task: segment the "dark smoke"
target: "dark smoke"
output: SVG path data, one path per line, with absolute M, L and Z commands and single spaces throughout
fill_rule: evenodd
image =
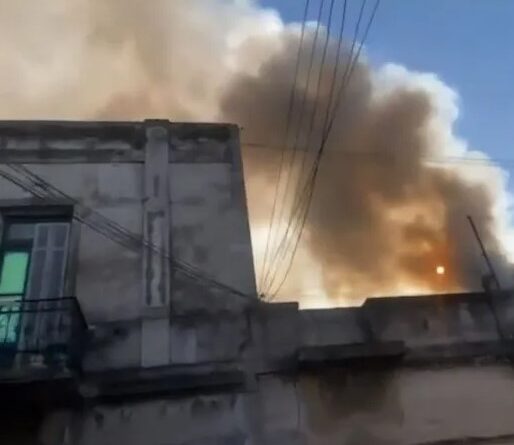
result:
M 471 215 L 479 227 L 485 245 L 499 267 L 505 268 L 507 261 L 496 234 L 497 226 L 494 210 L 497 198 L 489 183 L 466 180 L 457 168 L 449 169 L 427 161 L 441 154 L 441 147 L 437 147 L 437 108 L 426 89 L 400 85 L 380 95 L 372 78 L 373 74 L 365 63 L 359 63 L 349 84 L 343 105 L 338 115 L 319 174 L 311 210 L 305 229 L 308 250 L 321 266 L 324 287 L 328 295 L 360 296 L 412 288 L 434 291 L 452 291 L 480 288 L 484 264 L 466 217 Z M 296 39 L 291 37 L 283 51 L 274 55 L 261 67 L 258 76 L 239 76 L 228 87 L 222 105 L 224 119 L 239 121 L 245 130 L 243 139 L 247 141 L 264 141 L 264 147 L 246 147 L 248 176 L 264 178 L 257 190 L 260 198 L 252 198 L 264 207 L 261 188 L 275 178 L 269 166 L 279 164 L 281 137 L 284 133 L 291 77 L 294 70 Z M 309 118 L 302 122 L 300 150 L 312 150 L 320 143 L 323 113 L 329 101 L 336 45 L 333 41 L 316 109 L 316 81 L 308 88 L 307 113 L 317 112 L 315 136 L 307 144 L 306 137 Z M 307 76 L 309 45 L 306 45 L 303 68 L 296 97 L 302 97 Z M 444 265 L 446 272 L 443 277 L 435 273 L 437 265 Z M 300 151 L 296 162 L 301 164 L 303 155 Z M 301 109 L 299 100 L 296 110 Z
M 258 266 L 264 240 L 259 234 L 266 230 L 274 191 L 273 183 L 276 173 L 299 38 L 298 26 L 285 26 L 274 12 L 261 9 L 252 1 L 221 0 L 0 0 L 0 73 L 1 119 L 137 119 L 159 117 L 175 120 L 218 120 L 236 122 L 243 127 L 242 137 L 245 142 L 264 143 L 265 147 L 245 145 L 243 151 Z M 362 61 L 353 73 L 320 170 L 311 209 L 296 261 L 283 293 L 283 298 L 302 298 L 309 292 L 330 294 L 334 303 L 344 297 L 415 291 L 455 290 L 479 287 L 483 264 L 465 217 L 471 214 L 498 268 L 510 269 L 501 245 L 508 222 L 502 170 L 479 165 L 441 164 L 430 159 L 469 153 L 464 143 L 454 136 L 452 126 L 457 115 L 455 94 L 434 76 L 410 72 L 393 64 L 374 71 Z M 308 123 L 302 123 L 301 147 L 317 147 L 324 107 L 328 101 L 335 51 L 333 42 L 327 58 L 316 116 L 314 136 L 308 143 L 304 140 Z M 307 110 L 314 110 L 316 89 L 313 81 L 308 90 Z M 303 65 L 297 86 L 300 96 L 306 84 L 307 69 Z M 445 265 L 445 276 L 435 274 L 436 265 Z M 313 157 L 310 151 L 306 157 L 308 166 Z

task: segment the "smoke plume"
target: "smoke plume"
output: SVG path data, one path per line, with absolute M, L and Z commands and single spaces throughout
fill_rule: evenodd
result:
M 250 1 L 222 0 L 29 0 L 0 0 L 0 117 L 4 119 L 137 119 L 159 117 L 175 120 L 211 120 L 237 122 L 242 128 L 243 152 L 255 251 L 258 270 L 272 205 L 300 34 L 298 25 L 284 25 L 277 14 Z M 510 266 L 507 255 L 508 209 L 505 174 L 498 168 L 485 164 L 486 156 L 471 149 L 454 134 L 453 125 L 458 116 L 458 95 L 434 75 L 412 72 L 393 63 L 374 70 L 362 59 L 353 73 L 327 145 L 298 256 L 281 295 L 288 299 L 305 297 L 305 305 L 317 304 L 309 297 L 324 295 L 341 304 L 363 296 L 416 291 L 450 291 L 479 288 L 484 265 L 465 216 L 472 215 L 495 265 L 509 275 Z M 336 42 L 330 42 L 318 97 L 316 83 L 306 85 L 308 65 L 301 66 L 296 87 L 298 98 L 306 91 L 305 111 L 315 115 L 312 137 L 307 140 L 307 123 L 299 131 L 300 156 L 287 167 L 293 175 L 300 170 L 304 152 L 307 166 L 312 164 L 312 149 L 319 145 L 324 110 L 330 99 L 331 72 L 336 62 Z M 477 162 L 450 162 L 456 155 L 477 158 Z M 313 42 L 313 31 L 307 31 L 305 52 Z M 445 275 L 436 274 L 437 265 L 445 267 Z

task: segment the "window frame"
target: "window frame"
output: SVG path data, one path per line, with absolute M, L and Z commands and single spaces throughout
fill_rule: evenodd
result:
M 68 285 L 68 273 L 70 261 L 76 258 L 70 258 L 73 247 L 71 235 L 75 225 L 73 222 L 73 207 L 67 206 L 38 206 L 9 208 L 5 209 L 0 206 L 0 272 L 2 271 L 3 263 L 7 253 L 12 252 L 23 252 L 29 255 L 23 290 L 22 294 L 1 294 L 0 298 L 12 299 L 15 305 L 14 299 L 19 298 L 19 302 L 29 301 L 27 294 L 31 275 L 33 256 L 33 252 L 36 233 L 35 229 L 30 239 L 9 239 L 8 234 L 10 227 L 16 224 L 34 224 L 34 230 L 37 224 L 52 223 L 64 223 L 68 224 L 68 236 L 66 258 L 64 265 L 64 275 L 62 281 L 62 294 L 55 298 L 63 298 L 67 296 L 66 292 Z M 16 341 L 12 342 L 0 342 L 3 351 L 8 351 L 15 352 L 20 341 L 25 341 L 21 339 L 20 334 L 24 322 L 20 315 L 16 328 Z
M 20 223 L 53 223 L 65 222 L 69 223 L 68 258 L 66 262 L 66 274 L 63 286 L 65 290 L 70 290 L 70 283 L 74 289 L 75 281 L 75 277 L 69 280 L 68 276 L 70 265 L 75 265 L 78 258 L 78 244 L 80 232 L 78 223 L 74 220 L 74 206 L 67 200 L 60 200 L 42 201 L 39 199 L 30 198 L 28 199 L 10 199 L 0 200 L 0 266 L 2 265 L 4 254 L 4 243 L 7 236 L 7 228 L 13 224 Z M 73 273 L 76 274 L 76 268 L 73 266 Z M 28 266 L 30 271 L 30 257 Z M 22 241 L 19 245 L 23 245 Z
M 32 259 L 32 252 L 34 236 L 31 241 L 18 239 L 8 239 L 8 231 L 11 226 L 15 224 L 28 224 L 49 223 L 69 223 L 71 232 L 72 221 L 70 217 L 63 214 L 46 214 L 39 217 L 37 213 L 25 214 L 6 214 L 0 209 L 2 219 L 0 239 L 0 272 L 2 269 L 6 252 L 29 252 L 28 271 L 30 271 Z M 29 277 L 29 273 L 27 272 L 25 279 L 24 292 L 26 292 Z

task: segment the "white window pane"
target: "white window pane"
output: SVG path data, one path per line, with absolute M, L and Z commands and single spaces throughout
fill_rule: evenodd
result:
M 63 248 L 66 246 L 68 234 L 68 224 L 54 224 L 52 227 L 53 236 L 52 245 L 55 248 Z
M 31 268 L 30 273 L 28 293 L 28 299 L 35 299 L 44 298 L 40 296 L 43 287 L 43 283 L 45 272 L 45 266 L 47 254 L 46 250 L 42 249 L 34 249 L 32 255 Z
M 34 299 L 58 298 L 62 296 L 62 292 L 64 280 L 64 274 L 66 265 L 69 224 L 65 223 L 41 223 L 36 226 L 34 247 L 33 252 L 34 261 L 32 266 L 30 275 L 29 298 Z
M 46 290 L 47 294 L 45 298 L 56 298 L 62 296 L 63 274 L 65 266 L 64 262 L 65 258 L 65 253 L 61 250 L 55 250 L 50 253 L 50 265 L 48 275 L 48 282 Z
M 44 248 L 47 246 L 48 242 L 48 234 L 49 228 L 47 224 L 38 224 L 37 227 L 35 240 L 34 244 L 36 248 Z

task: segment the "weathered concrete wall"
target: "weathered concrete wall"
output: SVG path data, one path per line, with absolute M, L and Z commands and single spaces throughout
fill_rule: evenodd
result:
M 75 277 L 75 287 L 72 291 L 72 295 L 76 295 L 88 320 L 96 322 L 130 319 L 137 317 L 139 313 L 139 298 L 141 290 L 141 276 L 140 255 L 110 240 L 87 226 L 76 223 L 79 228 L 78 234 L 78 262 L 66 273 Z M 142 234 L 142 165 L 134 164 L 119 164 L 115 165 L 97 164 L 62 165 L 34 164 L 29 167 L 36 174 L 81 203 L 135 233 Z M 12 184 L 8 185 L 4 178 L 0 178 L 0 200 L 14 201 L 32 196 Z
M 187 364 L 216 362 L 239 361 L 243 359 L 246 348 L 250 347 L 250 332 L 247 319 L 237 314 L 228 312 L 219 314 L 215 317 L 204 316 L 186 317 L 173 317 L 171 324 L 171 346 L 172 364 Z
M 307 310 L 300 312 L 304 346 L 314 346 L 361 343 L 367 341 L 381 342 L 402 341 L 411 349 L 420 349 L 426 346 L 447 345 L 459 343 L 496 342 L 502 333 L 509 340 L 514 323 L 512 298 L 509 293 L 490 295 L 483 293 L 474 294 L 454 294 L 423 297 L 374 298 L 366 301 L 362 307 L 345 309 Z
M 68 423 L 70 443 L 80 445 L 122 443 L 128 445 L 207 445 L 211 444 L 308 445 L 420 445 L 458 443 L 514 443 L 514 426 L 512 422 L 514 373 L 510 367 L 499 365 L 485 366 L 460 366 L 357 372 L 347 369 L 335 369 L 307 375 L 301 374 L 291 377 L 275 375 L 260 376 L 253 391 L 247 393 L 233 392 L 177 398 L 157 397 L 149 401 L 100 404 L 75 412 Z
M 171 130 L 171 162 L 169 166 L 170 210 L 172 229 L 172 254 L 177 260 L 185 261 L 221 283 L 256 299 L 256 289 L 252 250 L 244 184 L 243 169 L 239 146 L 239 129 L 232 125 L 223 126 L 209 125 L 197 127 L 181 124 L 173 124 Z M 174 313 L 192 312 L 241 311 L 246 304 L 240 297 L 207 283 L 176 276 L 172 290 Z
M 268 305 L 257 302 L 237 128 L 229 125 L 175 124 L 163 121 L 132 123 L 0 123 L 0 164 L 7 162 L 30 164 L 30 169 L 89 208 L 145 239 L 129 249 L 113 242 L 86 226 L 74 222 L 66 290 L 78 297 L 90 327 L 90 337 L 78 391 L 85 401 L 78 409 L 50 413 L 40 429 L 40 443 L 71 445 L 114 444 L 202 445 L 206 444 L 425 445 L 466 438 L 514 443 L 514 428 L 509 416 L 514 407 L 513 370 L 503 364 L 512 354 L 514 306 L 511 294 L 472 294 L 367 301 L 361 308 L 299 312 L 297 304 Z M 35 204 L 30 194 L 0 178 L 0 207 Z M 170 261 L 191 267 L 207 279 L 170 268 Z M 87 219 L 92 213 L 83 207 L 81 216 Z M 148 247 L 148 238 L 158 249 Z
M 346 372 L 341 369 L 301 378 L 295 390 L 293 382 L 284 383 L 272 377 L 263 384 L 263 397 L 265 401 L 266 423 L 274 424 L 275 429 L 300 430 L 306 434 L 306 443 L 319 445 L 330 444 L 365 445 L 429 444 L 452 440 L 479 439 L 508 437 L 514 442 L 514 430 L 510 414 L 514 406 L 514 398 L 510 389 L 514 382 L 514 375 L 511 367 L 491 366 L 470 366 L 426 369 L 400 369 L 388 372 Z
M 155 397 L 152 402 L 96 405 L 97 421 L 91 420 L 92 413 L 77 416 L 82 445 L 102 441 L 102 431 L 107 431 L 109 440 L 131 443 L 208 444 L 397 445 L 429 445 L 454 443 L 514 443 L 514 429 L 510 414 L 514 406 L 514 372 L 502 352 L 490 346 L 498 335 L 490 307 L 483 294 L 469 295 L 469 302 L 462 296 L 441 296 L 439 300 L 428 298 L 385 299 L 377 302 L 371 301 L 362 308 L 312 311 L 299 311 L 296 304 L 263 305 L 255 307 L 247 320 L 236 315 L 200 320 L 197 315 L 190 320 L 181 319 L 172 325 L 180 332 L 175 339 L 186 339 L 175 344 L 174 353 L 177 364 L 243 359 L 252 381 L 241 390 L 227 392 L 221 387 L 217 396 L 196 394 L 182 399 Z M 392 361 L 372 354 L 382 346 L 401 339 L 406 349 Z M 319 349 L 318 361 L 306 368 L 300 353 L 304 348 Z M 139 436 L 138 418 L 152 417 L 152 433 L 143 438 Z M 211 397 L 212 412 L 197 412 L 192 407 Z M 370 311 L 368 306 L 376 304 L 384 310 L 382 319 L 377 307 Z M 132 425 L 124 427 L 122 416 L 131 418 Z M 163 406 L 169 406 L 170 417 L 162 415 Z M 228 398 L 234 401 L 229 405 L 218 402 Z M 444 332 L 451 332 L 450 341 L 445 341 Z M 197 349 L 202 335 L 206 345 Z M 170 424 L 180 425 L 179 431 L 169 428 Z M 333 348 L 342 353 L 334 357 Z M 343 352 L 347 349 L 353 351 L 349 356 Z M 490 345 L 485 348 L 476 348 L 480 344 Z M 371 355 L 358 355 L 371 350 Z M 135 432 L 125 437 L 126 430 Z M 411 364 L 411 357 L 419 359 Z M 360 344 L 364 349 L 353 349 Z
M 241 216 L 241 209 L 237 200 L 238 187 L 232 180 L 231 165 L 226 163 L 213 163 L 211 164 L 171 164 L 169 169 L 173 242 L 173 256 L 178 259 L 182 259 L 204 271 L 208 275 L 243 292 L 255 294 L 251 249 L 248 240 L 248 223 Z
M 141 279 L 141 254 L 120 245 L 87 226 L 75 221 L 73 225 L 70 254 L 67 275 L 71 279 L 65 293 L 77 297 L 91 329 L 91 353 L 86 355 L 84 369 L 99 369 L 112 366 L 119 367 L 138 365 L 140 353 L 138 341 L 140 334 L 140 299 L 142 286 Z M 69 165 L 39 164 L 29 165 L 32 171 L 74 199 L 134 233 L 140 235 L 142 231 L 142 164 L 97 164 L 90 163 Z M 0 177 L 0 201 L 9 204 L 30 204 L 31 194 L 22 190 Z
M 373 335 L 382 340 L 404 340 L 410 347 L 421 347 L 427 345 L 497 340 L 499 336 L 493 313 L 490 306 L 490 299 L 484 294 L 468 294 L 464 295 L 437 296 L 430 298 L 411 297 L 403 299 L 396 298 L 393 305 L 379 299 L 368 300 L 364 305 L 363 310 L 372 327 Z
M 252 254 L 237 127 L 229 125 L 205 124 L 178 124 L 165 121 L 147 121 L 143 123 L 0 122 L 0 163 L 25 163 L 35 173 L 80 203 L 82 210 L 79 214 L 98 228 L 102 216 L 145 240 L 138 249 L 122 246 L 85 224 L 73 223 L 72 251 L 67 273 L 70 278 L 66 293 L 77 296 L 91 329 L 90 350 L 84 361 L 86 370 L 146 366 L 159 366 L 194 361 L 235 358 L 238 345 L 225 347 L 224 343 L 240 332 L 239 321 L 222 326 L 209 320 L 192 321 L 191 314 L 213 311 L 227 314 L 221 319 L 234 320 L 234 312 L 240 315 L 256 296 Z M 0 206 L 29 205 L 38 201 L 30 194 L 0 176 Z M 175 260 L 191 264 L 198 273 L 236 289 L 241 295 L 227 295 L 227 290 L 195 277 L 175 276 L 169 262 Z M 170 313 L 176 317 L 170 327 Z
M 87 411 L 76 419 L 74 431 L 72 431 L 73 443 L 79 445 L 101 445 L 122 444 L 126 445 L 153 444 L 215 445 L 220 444 L 236 445 L 245 443 L 246 433 L 243 396 L 234 394 L 199 396 L 181 400 L 165 399 L 143 403 L 96 407 Z
M 319 346 L 337 344 L 347 344 L 358 343 L 366 341 L 366 322 L 360 308 L 348 308 L 346 309 L 312 310 L 304 310 L 300 312 L 300 316 L 302 327 L 301 333 L 303 338 L 302 344 L 306 346 Z

